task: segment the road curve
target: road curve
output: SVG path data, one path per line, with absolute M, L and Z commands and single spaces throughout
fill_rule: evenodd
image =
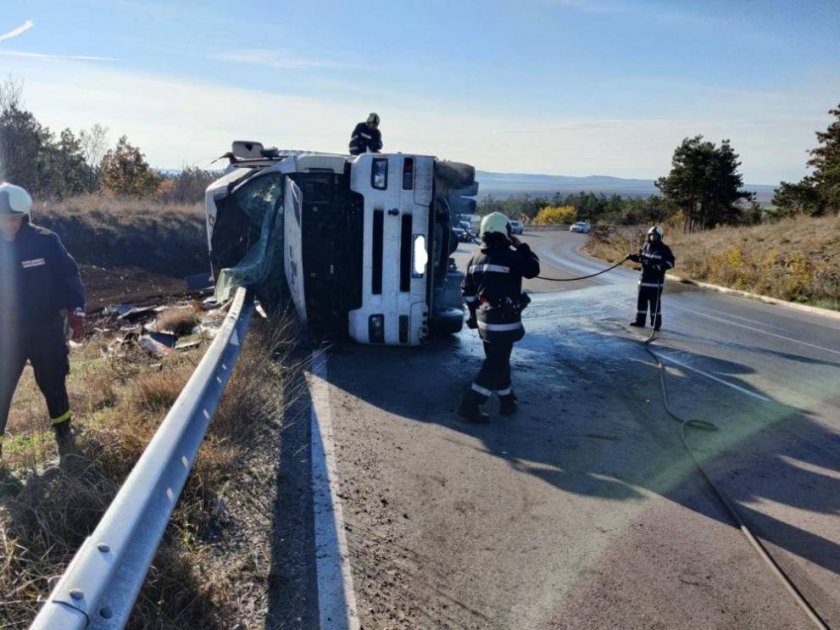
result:
M 808 620 L 734 527 L 683 451 L 677 426 L 663 411 L 656 368 L 640 343 L 644 336 L 625 327 L 634 311 L 636 273 L 621 268 L 592 280 L 562 283 L 529 280 L 528 288 L 538 294 L 525 314 L 527 335 L 514 352 L 514 383 L 523 405 L 517 417 L 497 417 L 495 400 L 488 405 L 494 416 L 489 426 L 459 422 L 453 410 L 478 367 L 482 350 L 472 330 L 415 351 L 347 345 L 335 348 L 328 357 L 327 396 L 357 608 L 362 628 L 809 628 Z M 721 431 L 689 437 L 715 478 L 736 503 L 829 625 L 840 626 L 840 528 L 837 515 L 840 511 L 840 322 L 680 285 L 669 286 L 664 303 L 665 328 L 655 350 L 670 364 L 667 380 L 672 401 L 682 415 L 715 420 Z M 562 233 L 541 233 L 526 236 L 543 260 L 543 276 L 561 277 L 594 272 L 605 265 L 576 252 L 584 237 Z M 473 246 L 465 246 L 455 257 L 463 264 Z

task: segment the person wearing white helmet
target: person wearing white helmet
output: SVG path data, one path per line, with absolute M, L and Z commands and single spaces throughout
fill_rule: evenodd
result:
M 350 155 L 359 155 L 367 152 L 378 153 L 382 150 L 383 144 L 381 134 L 379 130 L 380 118 L 378 114 L 374 113 L 370 113 L 366 121 L 358 123 L 352 132 L 349 147 Z
M 675 258 L 670 248 L 662 242 L 664 231 L 660 226 L 653 226 L 647 232 L 646 243 L 638 254 L 629 255 L 630 260 L 641 264 L 642 270 L 638 291 L 636 319 L 629 325 L 644 328 L 648 310 L 650 311 L 650 320 L 654 330 L 659 331 L 662 325 L 661 302 L 661 297 L 664 285 L 666 271 L 673 268 L 675 264 Z
M 458 415 L 470 421 L 483 422 L 490 418 L 480 408 L 494 392 L 500 397 L 500 414 L 507 415 L 517 410 L 517 399 L 512 386 L 510 359 L 514 343 L 526 334 L 521 321 L 521 313 L 530 300 L 522 291 L 522 279 L 536 277 L 540 271 L 539 259 L 527 245 L 511 234 L 510 222 L 506 216 L 496 211 L 484 217 L 480 226 L 481 249 L 471 258 L 462 286 L 462 293 L 470 314 L 466 325 L 472 329 L 477 329 L 484 346 L 485 360 L 469 391 L 464 395 L 458 410 Z
M 13 395 L 25 364 L 31 363 L 37 384 L 44 396 L 61 455 L 71 452 L 74 447 L 70 424 L 71 416 L 65 381 L 69 370 L 68 352 L 64 335 L 64 310 L 76 340 L 82 337 L 85 298 L 84 291 L 76 263 L 66 250 L 56 234 L 30 223 L 32 199 L 22 187 L 0 182 L 0 451 Z

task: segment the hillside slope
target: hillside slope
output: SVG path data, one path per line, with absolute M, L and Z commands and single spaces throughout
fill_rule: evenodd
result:
M 675 230 L 667 230 L 665 240 L 673 250 L 677 259 L 676 275 L 788 300 L 840 310 L 840 216 L 818 218 L 790 218 L 771 224 L 737 228 L 725 227 L 689 235 Z M 586 248 L 592 255 L 609 260 L 617 260 L 629 252 L 637 250 L 644 237 L 640 228 L 607 234 L 593 234 Z

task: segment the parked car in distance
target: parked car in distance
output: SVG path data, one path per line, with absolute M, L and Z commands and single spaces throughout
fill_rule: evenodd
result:
M 572 232 L 576 232 L 585 234 L 590 232 L 591 228 L 591 224 L 587 222 L 575 222 L 570 226 L 569 231 Z
M 510 223 L 511 229 L 511 233 L 515 235 L 523 233 L 524 227 L 521 221 L 515 221 L 511 220 Z
M 467 221 L 458 221 L 453 228 L 457 238 L 461 242 L 473 242 L 476 238 L 471 229 L 471 224 Z

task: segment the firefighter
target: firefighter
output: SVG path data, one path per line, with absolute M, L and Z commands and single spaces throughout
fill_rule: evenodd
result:
M 66 309 L 67 319 L 75 339 L 82 338 L 84 318 L 84 292 L 76 263 L 66 250 L 56 234 L 30 223 L 32 199 L 23 188 L 3 182 L 0 186 L 0 450 L 13 395 L 26 362 L 31 362 L 37 384 L 45 399 L 61 456 L 74 451 L 70 409 L 65 380 L 69 370 L 68 352 L 65 337 L 64 317 L 61 311 Z
M 380 123 L 379 115 L 371 112 L 366 121 L 358 123 L 352 132 L 351 139 L 349 144 L 350 154 L 355 156 L 368 152 L 379 153 L 383 147 L 381 133 L 378 128 Z
M 636 318 L 630 325 L 636 327 L 645 327 L 646 316 L 649 308 L 651 323 L 655 331 L 659 331 L 662 325 L 661 304 L 661 297 L 664 285 L 666 271 L 673 268 L 675 264 L 675 259 L 670 248 L 661 241 L 665 231 L 659 226 L 654 226 L 648 229 L 646 243 L 638 254 L 629 255 L 630 260 L 641 264 L 642 268 L 641 278 L 639 283 Z
M 511 234 L 511 226 L 507 217 L 497 211 L 484 217 L 480 226 L 481 250 L 471 258 L 462 287 L 462 293 L 469 310 L 468 328 L 477 329 L 484 346 L 485 360 L 471 388 L 462 399 L 458 412 L 459 416 L 471 421 L 486 422 L 489 416 L 479 408 L 494 392 L 500 397 L 500 414 L 509 415 L 517 410 L 517 399 L 512 387 L 510 358 L 514 343 L 523 338 L 525 332 L 521 320 L 521 312 L 530 300 L 522 291 L 522 278 L 533 278 L 540 273 L 539 259 L 527 245 Z

